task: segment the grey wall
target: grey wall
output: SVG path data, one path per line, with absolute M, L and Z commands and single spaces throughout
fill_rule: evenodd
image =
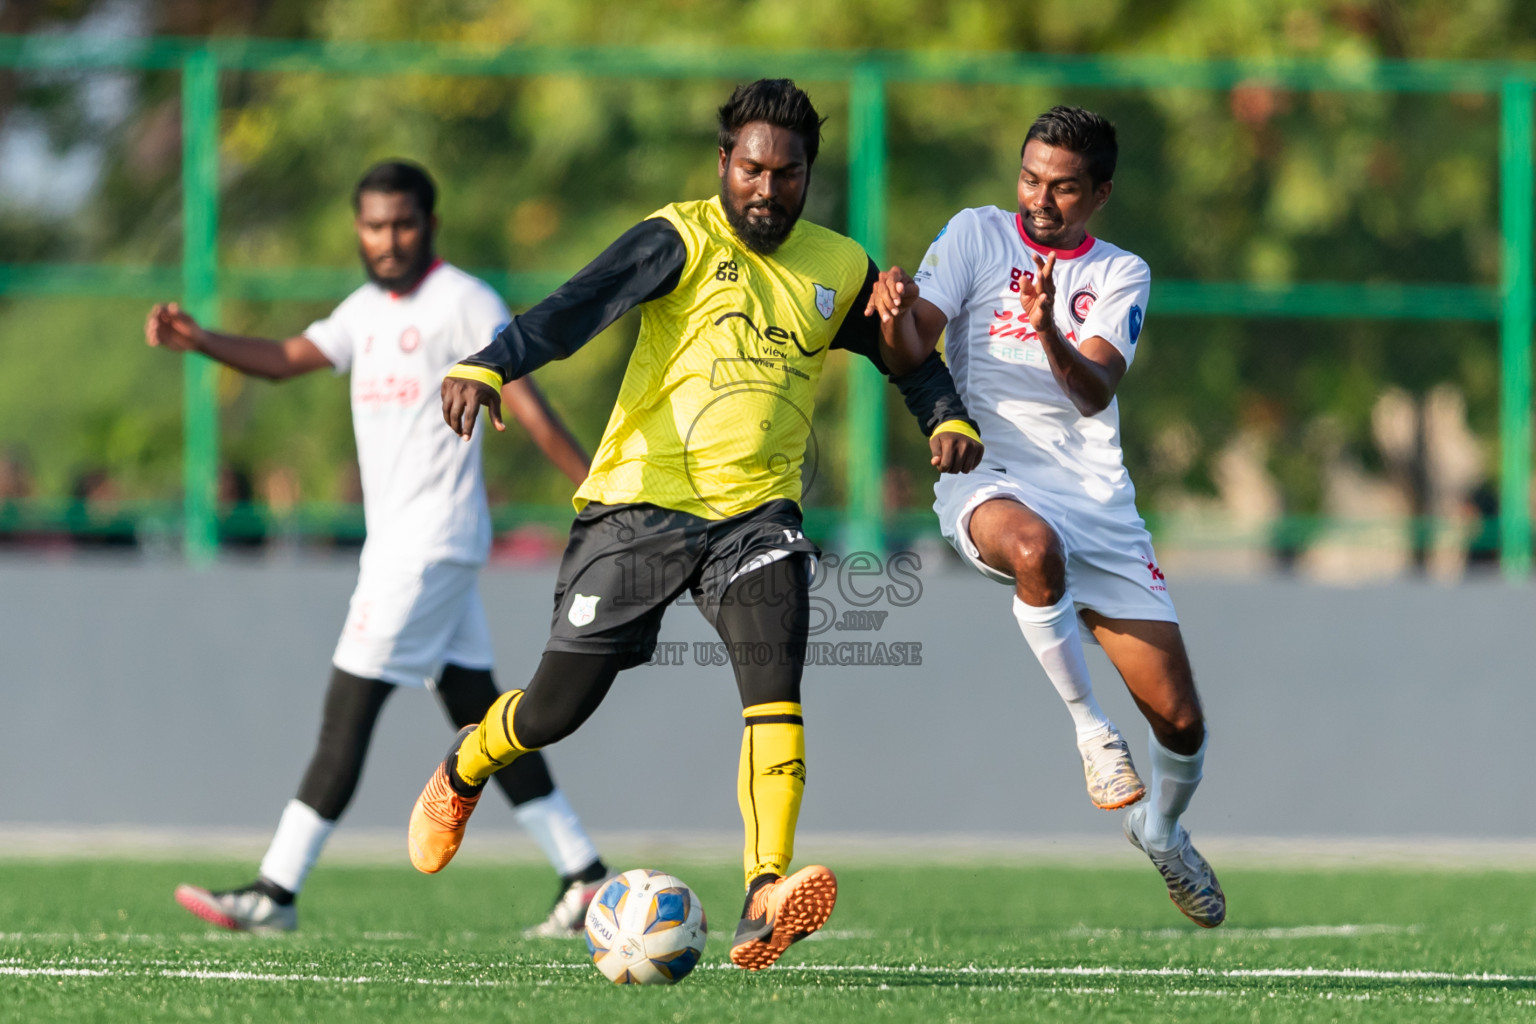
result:
M 1204 835 L 1536 837 L 1530 791 L 1536 767 L 1528 732 L 1536 714 L 1536 593 L 1495 584 L 1332 589 L 1281 582 L 1173 583 L 1213 730 L 1206 777 L 1188 821 Z M 226 565 L 201 573 L 173 564 L 10 561 L 0 570 L 0 822 L 269 827 L 298 783 L 313 740 L 331 652 L 356 570 L 345 562 Z M 801 827 L 822 831 L 1055 835 L 1104 832 L 1109 822 L 1086 802 L 1068 718 L 1022 641 L 1008 611 L 1008 591 L 967 572 L 949 569 L 917 573 L 922 595 L 904 609 L 882 599 L 872 607 L 891 613 L 878 632 L 832 631 L 815 639 L 921 643 L 921 667 L 808 669 L 806 691 L 810 773 Z M 682 667 L 646 667 L 625 674 L 589 725 L 550 753 L 557 775 L 593 829 L 734 829 L 739 706 L 728 669 L 697 666 L 691 647 Z M 402 827 L 412 801 L 450 735 L 428 693 L 403 690 L 386 709 L 350 823 Z M 547 631 L 553 568 L 486 571 L 481 587 L 497 634 L 500 682 L 516 686 L 532 670 Z M 1090 652 L 1101 697 L 1144 763 L 1145 729 L 1106 661 Z M 714 639 L 695 609 L 678 606 L 669 615 L 662 639 L 689 643 Z M 853 606 L 831 580 L 819 593 L 839 615 Z M 887 579 L 871 575 L 850 581 L 864 594 Z M 500 804 L 486 818 L 511 824 Z

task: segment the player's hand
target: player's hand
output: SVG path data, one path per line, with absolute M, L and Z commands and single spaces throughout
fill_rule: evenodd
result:
M 956 432 L 944 431 L 930 436 L 931 464 L 942 473 L 969 473 L 979 465 L 985 451 L 983 443 Z
M 145 326 L 145 338 L 149 347 L 162 347 L 181 352 L 200 351 L 207 338 L 206 332 L 191 315 L 182 310 L 178 303 L 156 304 L 148 315 Z
M 893 265 L 889 270 L 881 272 L 873 286 L 871 297 L 864 312 L 864 316 L 879 315 L 882 322 L 889 322 L 893 318 L 909 312 L 919 297 L 919 286 L 900 266 Z
M 1055 298 L 1055 287 L 1053 276 L 1056 255 L 1053 251 L 1043 262 L 1037 254 L 1031 254 L 1036 267 L 1036 273 L 1033 280 L 1026 277 L 1021 281 L 1020 301 L 1031 325 L 1037 333 L 1054 327 L 1052 316 Z
M 454 377 L 448 377 L 443 380 L 441 391 L 444 418 L 448 425 L 465 441 L 471 440 L 480 408 L 487 408 L 492 423 L 498 431 L 505 431 L 505 425 L 501 416 L 501 397 L 497 389 L 480 382 Z

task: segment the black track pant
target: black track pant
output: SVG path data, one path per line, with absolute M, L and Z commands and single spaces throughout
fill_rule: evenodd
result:
M 772 563 L 731 584 L 712 621 L 729 650 L 743 707 L 782 701 L 799 703 L 809 626 L 808 559 L 798 554 Z M 620 670 L 634 659 L 628 654 L 583 654 L 547 650 L 515 711 L 513 729 L 517 742 L 525 748 L 540 748 L 559 741 L 578 729 L 600 705 Z M 768 658 L 737 658 L 737 644 L 771 652 Z M 535 755 L 530 753 L 513 762 L 512 769 Z
M 349 804 L 356 790 L 378 715 L 395 686 L 384 681 L 363 679 L 334 667 L 324 704 L 322 722 L 315 749 L 297 793 L 297 799 L 314 810 L 323 820 L 337 821 Z M 450 722 L 457 728 L 479 722 L 499 695 L 490 671 L 446 665 L 435 689 Z M 514 806 L 549 795 L 555 787 L 543 757 L 532 753 L 494 776 Z

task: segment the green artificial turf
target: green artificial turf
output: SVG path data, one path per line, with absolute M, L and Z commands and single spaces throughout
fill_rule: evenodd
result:
M 1187 923 L 1167 899 L 1151 868 L 837 864 L 841 900 L 824 936 L 797 945 L 771 970 L 751 975 L 728 966 L 727 947 L 741 903 L 735 869 L 684 863 L 645 865 L 676 872 L 700 893 L 713 929 L 702 966 L 676 987 L 615 987 L 587 963 L 583 942 L 519 939 L 520 927 L 540 918 L 554 892 L 549 871 L 531 866 L 456 865 L 434 878 L 404 868 L 321 865 L 301 900 L 299 933 L 266 939 L 209 930 L 173 903 L 170 891 L 181 880 L 216 887 L 248 881 L 249 865 L 180 865 L 110 860 L 52 863 L 0 861 L 0 1021 L 456 1021 L 819 1022 L 1012 1020 L 1177 1021 L 1536 1021 L 1536 874 L 1423 872 L 1377 869 L 1317 872 L 1228 868 L 1221 872 L 1231 908 L 1227 925 L 1207 933 Z

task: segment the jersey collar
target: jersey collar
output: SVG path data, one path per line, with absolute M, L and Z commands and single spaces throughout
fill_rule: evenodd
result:
M 1055 254 L 1058 260 L 1071 259 L 1083 256 L 1092 248 L 1096 241 L 1093 235 L 1087 235 L 1080 245 L 1071 249 L 1065 249 L 1045 246 L 1041 245 L 1030 238 L 1024 227 L 1021 214 L 1016 213 L 1015 217 L 1018 234 L 1026 247 L 1042 255 Z
M 424 273 L 412 287 L 403 292 L 397 292 L 391 291 L 387 293 L 391 299 L 398 300 L 406 297 L 416 292 L 433 272 L 444 264 L 444 260 L 440 257 L 436 257 Z

